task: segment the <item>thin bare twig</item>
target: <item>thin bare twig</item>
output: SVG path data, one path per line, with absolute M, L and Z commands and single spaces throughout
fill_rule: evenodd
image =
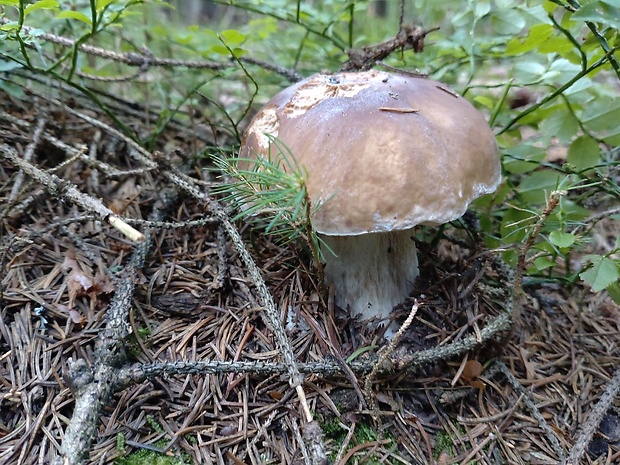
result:
M 520 248 L 516 268 L 513 279 L 512 316 L 513 323 L 519 321 L 525 295 L 522 288 L 522 284 L 523 276 L 525 272 L 527 264 L 527 254 L 534 244 L 544 224 L 547 219 L 558 205 L 563 192 L 559 191 L 553 191 L 550 195 L 544 210 L 540 215 L 539 218 L 530 231 L 526 240 Z
M 424 47 L 424 38 L 430 33 L 440 28 L 434 28 L 427 30 L 413 26 L 402 26 L 396 36 L 396 37 L 385 42 L 376 45 L 364 47 L 360 49 L 353 49 L 348 51 L 349 60 L 342 65 L 341 71 L 353 71 L 366 70 L 371 68 L 378 62 L 386 58 L 396 50 L 401 49 L 412 49 L 416 52 L 421 52 Z
M 279 66 L 246 56 L 240 58 L 241 61 L 250 64 L 256 65 L 265 69 L 272 71 L 285 77 L 290 82 L 296 82 L 302 80 L 303 76 L 296 71 Z
M 144 240 L 144 235 L 128 224 L 111 210 L 103 205 L 100 200 L 91 197 L 81 192 L 75 185 L 64 180 L 53 174 L 49 174 L 41 170 L 25 160 L 19 157 L 12 148 L 7 145 L 3 144 L 0 147 L 0 153 L 15 166 L 20 168 L 27 174 L 45 186 L 50 194 L 54 196 L 76 204 L 90 212 L 98 214 L 104 220 L 134 242 L 140 242 Z
M 34 155 L 34 153 L 41 140 L 42 135 L 44 131 L 46 120 L 45 115 L 39 116 L 35 127 L 31 137 L 31 141 L 26 148 L 22 157 L 26 162 L 30 162 Z M 8 203 L 12 204 L 18 196 L 25 177 L 24 171 L 20 171 L 16 177 L 9 196 Z
M 124 341 L 129 332 L 129 328 L 126 321 L 123 317 L 128 311 L 132 301 L 136 269 L 132 266 L 128 266 L 125 270 L 119 282 L 107 316 L 108 325 L 101 338 L 96 353 L 96 362 L 92 371 L 85 361 L 81 359 L 68 361 L 69 372 L 68 377 L 72 382 L 75 398 L 75 404 L 71 420 L 66 430 L 62 443 L 62 451 L 65 465 L 78 465 L 86 461 L 102 409 L 112 396 L 115 390 L 116 371 L 115 366 L 123 359 Z
M 529 394 L 502 361 L 495 362 L 499 367 L 500 371 L 507 379 L 513 387 L 521 396 L 524 402 L 538 423 L 538 424 L 550 442 L 554 449 L 554 451 L 560 460 L 564 459 L 565 455 L 564 451 L 557 436 L 548 424 L 531 398 Z
M 405 4 L 405 0 L 400 0 L 399 3 L 399 30 L 402 30 L 404 27 Z
M 563 465 L 578 465 L 587 449 L 587 446 L 606 413 L 618 396 L 620 392 L 620 369 L 617 369 L 614 375 L 608 384 L 603 394 L 588 416 L 585 424 L 582 428 L 567 458 L 563 461 Z
M 570 231 L 573 234 L 577 234 L 583 231 L 586 232 L 595 224 L 599 221 L 603 219 L 608 218 L 612 215 L 620 213 L 620 207 L 614 207 L 594 214 L 583 220 Z
M 157 58 L 146 48 L 139 53 L 134 52 L 120 53 L 82 43 L 77 47 L 81 52 L 127 65 L 142 68 L 134 76 L 121 78 L 127 80 L 144 73 L 148 67 L 178 67 L 198 69 L 222 70 L 234 67 L 234 61 L 225 63 L 210 61 L 199 61 Z M 267 69 L 283 76 L 291 82 L 295 82 L 303 78 L 296 71 L 247 57 L 241 57 L 240 60 Z M 75 40 L 49 33 L 38 33 L 37 38 L 69 48 L 73 48 L 76 44 Z M 22 32 L 31 33 L 34 29 L 27 26 L 22 26 Z M 0 18 L 0 24 L 5 24 L 10 21 L 5 18 Z M 90 76 L 82 74 L 82 76 L 87 78 Z M 29 45 L 32 49 L 35 45 Z M 100 77 L 95 77 L 100 81 Z
M 364 385 L 364 391 L 369 409 L 376 422 L 380 420 L 379 419 L 376 398 L 372 394 L 372 383 L 381 368 L 396 348 L 402 336 L 412 323 L 419 308 L 417 301 L 415 301 L 407 318 L 398 330 L 390 342 L 379 351 L 378 358 L 370 373 L 366 378 Z
M 350 442 L 353 438 L 356 428 L 356 424 L 354 421 L 348 429 L 345 439 L 342 442 L 337 455 L 333 463 L 340 465 L 346 465 L 346 463 L 342 461 L 343 456 L 347 450 Z

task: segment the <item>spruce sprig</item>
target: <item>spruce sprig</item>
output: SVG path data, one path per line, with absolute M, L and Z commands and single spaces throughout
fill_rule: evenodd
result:
M 317 269 L 321 271 L 321 240 L 312 226 L 311 218 L 321 205 L 320 202 L 313 203 L 310 199 L 307 187 L 307 172 L 297 161 L 287 146 L 279 139 L 267 134 L 270 143 L 267 157 L 259 155 L 255 158 L 248 158 L 217 156 L 213 157 L 214 163 L 219 171 L 224 175 L 226 181 L 214 188 L 214 193 L 224 195 L 223 200 L 231 204 L 236 211 L 233 220 L 242 220 L 262 229 L 284 244 L 300 240 L 308 246 Z

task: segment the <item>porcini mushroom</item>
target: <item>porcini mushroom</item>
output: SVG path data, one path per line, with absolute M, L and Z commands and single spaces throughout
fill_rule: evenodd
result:
M 402 302 L 412 290 L 419 269 L 412 230 L 416 225 L 445 223 L 459 218 L 475 198 L 495 190 L 500 181 L 500 164 L 496 140 L 482 114 L 463 98 L 438 82 L 419 77 L 370 70 L 366 72 L 311 76 L 282 91 L 269 101 L 254 118 L 244 134 L 240 154 L 241 158 L 269 157 L 274 138 L 278 138 L 290 151 L 307 175 L 307 188 L 311 202 L 322 204 L 312 217 L 312 226 L 332 252 L 324 251 L 326 281 L 334 284 L 336 304 L 363 318 L 386 318 L 394 306 Z

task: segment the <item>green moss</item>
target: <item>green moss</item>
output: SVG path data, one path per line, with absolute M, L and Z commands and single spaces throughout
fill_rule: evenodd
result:
M 189 454 L 183 453 L 179 456 L 171 456 L 155 450 L 143 449 L 138 449 L 126 455 L 126 450 L 127 446 L 124 434 L 120 433 L 117 436 L 117 451 L 120 456 L 114 463 L 114 465 L 195 465 Z M 146 419 L 148 424 L 154 432 L 163 432 L 163 428 L 152 415 L 147 415 Z M 167 441 L 163 439 L 153 444 L 154 448 L 163 450 L 166 447 Z
M 123 433 L 118 433 L 117 436 L 117 444 L 116 448 L 117 452 L 121 455 L 124 455 L 126 450 L 125 447 L 125 437 Z
M 347 447 L 347 451 L 352 448 L 358 445 L 383 439 L 387 439 L 391 441 L 384 446 L 389 449 L 396 448 L 396 442 L 394 436 L 387 430 L 382 436 L 376 431 L 371 423 L 364 422 L 356 423 L 355 431 L 351 440 Z M 347 434 L 347 430 L 341 426 L 336 418 L 322 422 L 321 426 L 326 439 L 332 440 L 332 453 L 329 459 L 334 460 Z M 386 462 L 373 455 L 368 455 L 361 459 L 355 459 L 352 463 L 357 463 L 367 465 L 373 465 L 399 463 L 390 459 Z
M 335 418 L 321 423 L 322 430 L 326 438 L 331 439 L 338 443 L 341 443 L 346 435 L 347 431 L 341 426 L 338 420 Z
M 181 456 L 170 456 L 164 453 L 146 449 L 139 449 L 124 456 L 117 459 L 114 463 L 114 465 L 194 465 L 194 462 L 188 454 L 182 452 Z M 124 453 L 125 448 L 124 437 L 119 437 L 117 440 L 117 449 L 120 453 Z M 157 448 L 164 448 L 166 445 L 166 441 L 162 440 L 153 445 Z M 119 443 L 122 447 L 118 447 Z
M 138 335 L 141 339 L 145 339 L 147 338 L 151 335 L 151 331 L 152 332 L 150 327 L 141 327 L 137 329 L 137 333 Z
M 163 433 L 164 431 L 163 427 L 162 427 L 152 415 L 147 415 L 146 418 L 147 423 L 148 423 L 152 430 L 158 433 Z
M 138 327 L 136 334 L 133 333 L 128 336 L 127 341 L 127 346 L 128 356 L 132 359 L 137 360 L 142 355 L 143 351 L 142 347 L 138 342 L 138 338 L 143 341 L 147 340 L 151 333 L 151 328 L 147 327 Z
M 113 463 L 116 465 L 193 465 L 193 461 L 187 457 L 182 457 L 182 458 L 171 456 L 153 451 L 143 449 L 132 453 L 131 453 L 124 457 L 118 459 Z
M 379 439 L 379 435 L 377 433 L 370 424 L 366 423 L 358 423 L 355 432 L 354 437 L 357 444 L 376 441 Z M 383 439 L 388 439 L 393 440 L 393 436 L 389 432 L 385 432 Z
M 442 452 L 445 452 L 451 456 L 454 456 L 454 442 L 451 435 L 445 431 L 439 431 L 435 436 L 435 445 L 433 449 L 433 456 L 436 460 Z

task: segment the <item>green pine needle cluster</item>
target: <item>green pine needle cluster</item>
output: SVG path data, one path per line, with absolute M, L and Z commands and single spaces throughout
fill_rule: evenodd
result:
M 235 211 L 234 220 L 242 220 L 264 230 L 284 244 L 296 241 L 300 241 L 307 245 L 317 266 L 321 258 L 321 241 L 312 227 L 311 219 L 321 203 L 312 203 L 309 197 L 307 187 L 307 173 L 298 163 L 291 152 L 282 141 L 269 135 L 270 148 L 268 157 L 258 156 L 254 159 L 222 156 L 214 156 L 213 160 L 217 170 L 223 175 L 224 182 L 214 188 L 213 192 L 224 196 L 223 201 L 229 203 Z

